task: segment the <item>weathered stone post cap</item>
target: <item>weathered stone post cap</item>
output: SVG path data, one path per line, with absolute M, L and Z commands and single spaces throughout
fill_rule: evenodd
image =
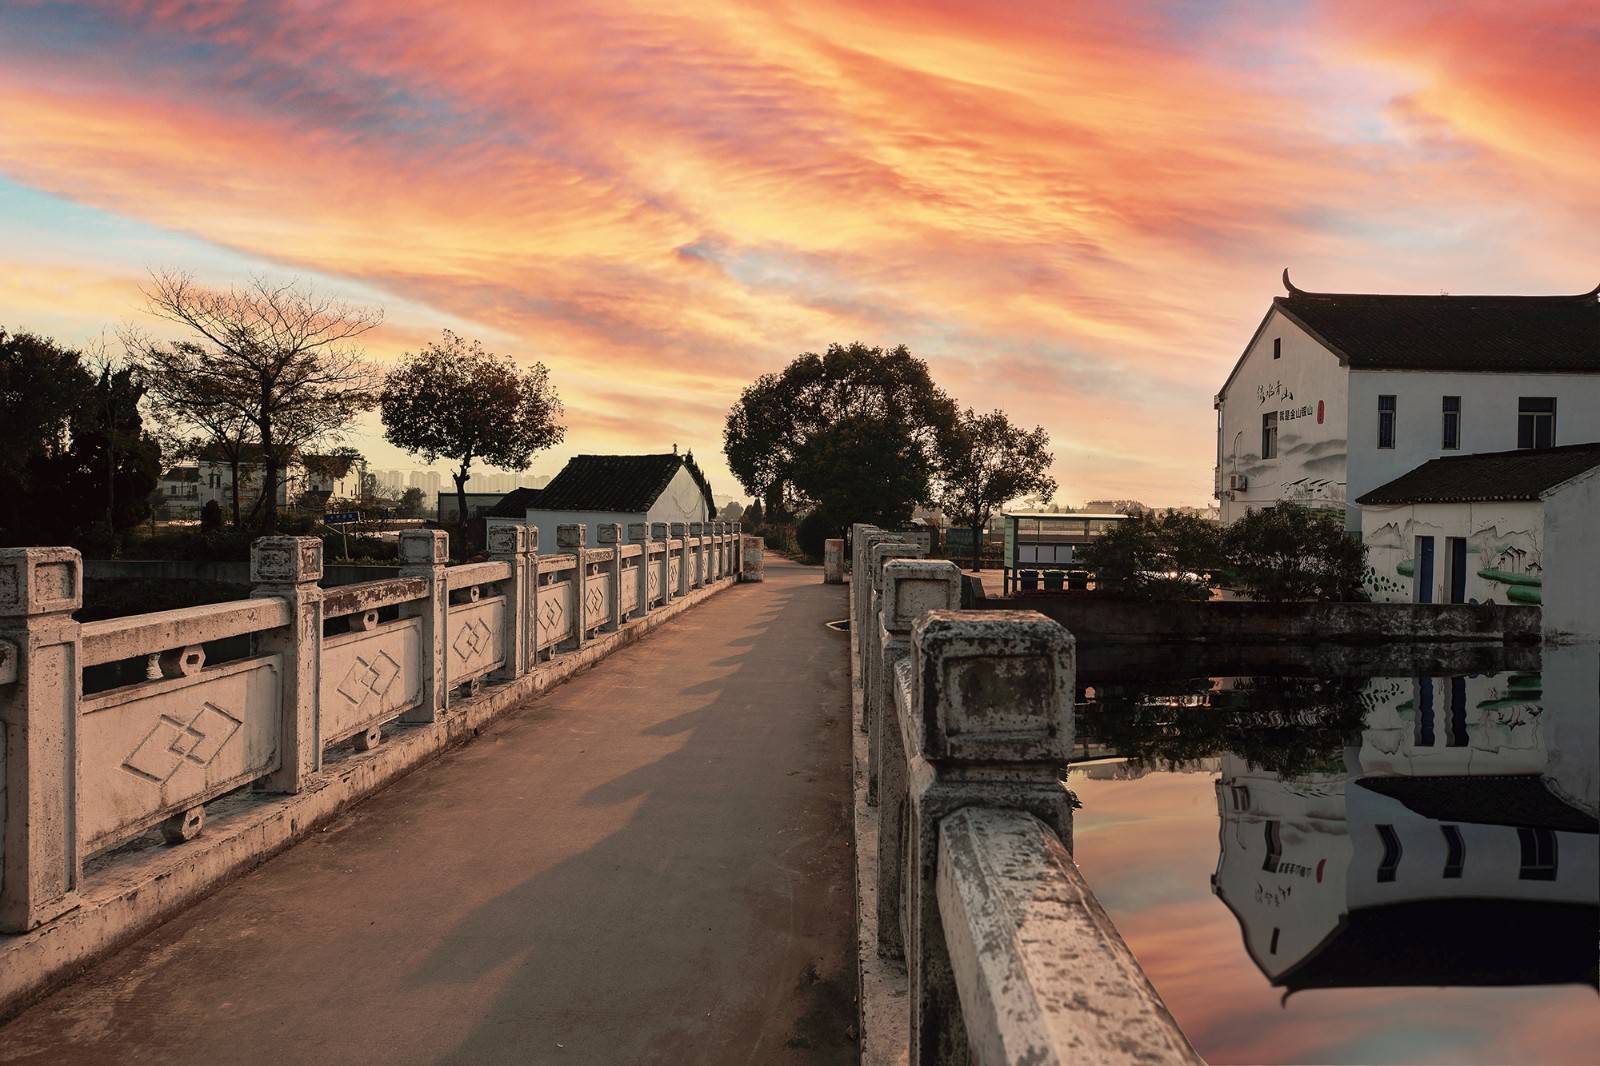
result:
M 399 537 L 399 548 L 400 560 L 403 565 L 445 565 L 448 561 L 448 533 L 443 530 L 402 530 Z
M 601 545 L 615 545 L 622 542 L 622 525 L 614 523 L 604 523 L 596 525 L 597 543 Z
M 735 521 L 730 524 L 729 532 L 733 534 L 738 534 L 742 532 L 742 521 Z
M 671 536 L 675 538 L 682 538 L 688 533 L 688 527 L 686 523 L 678 522 L 670 523 Z
M 587 525 L 580 523 L 573 524 L 558 524 L 557 529 L 557 545 L 561 548 L 575 548 L 582 547 L 586 544 L 587 534 Z
M 921 616 L 930 610 L 949 609 L 960 603 L 961 572 L 955 564 L 947 560 L 909 559 L 892 559 L 885 564 L 883 570 L 882 617 L 883 626 L 891 632 L 907 633 Z
M 668 523 L 662 522 L 657 522 L 650 525 L 651 531 L 651 539 L 663 541 L 669 539 L 670 531 L 670 527 Z
M 630 542 L 646 542 L 652 540 L 652 523 L 630 523 L 627 528 L 627 534 Z
M 271 536 L 256 539 L 252 544 L 250 574 L 253 584 L 314 584 L 321 580 L 323 573 L 323 542 L 317 537 Z
M 688 524 L 688 531 L 690 536 L 697 537 L 702 536 L 704 531 L 704 524 L 700 522 L 692 522 Z
M 882 540 L 873 544 L 868 560 L 872 586 L 875 590 L 883 591 L 883 566 L 889 559 L 918 558 L 925 556 L 926 552 L 920 545 L 894 540 Z
M 78 550 L 66 547 L 26 547 L 0 549 L 0 616 L 28 616 L 75 611 L 82 605 L 82 560 Z
M 526 554 L 531 548 L 529 539 L 536 540 L 537 531 L 519 522 L 514 523 L 508 522 L 489 526 L 487 533 L 488 550 L 491 555 L 515 555 Z M 530 532 L 536 535 L 530 539 Z
M 1075 691 L 1074 638 L 1065 628 L 1035 611 L 981 611 L 933 610 L 923 615 L 913 626 L 912 705 L 922 718 L 921 754 L 932 761 L 973 762 L 1065 762 L 1071 753 Z

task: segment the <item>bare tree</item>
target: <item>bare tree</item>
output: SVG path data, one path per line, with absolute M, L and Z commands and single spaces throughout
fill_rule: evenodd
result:
M 151 314 L 186 327 L 195 335 L 188 343 L 146 346 L 141 358 L 155 392 L 157 379 L 163 381 L 163 402 L 221 442 L 212 424 L 247 425 L 262 452 L 263 478 L 255 513 L 261 529 L 276 527 L 278 484 L 287 465 L 296 452 L 322 439 L 339 436 L 358 413 L 374 405 L 379 378 L 354 342 L 382 321 L 382 311 L 345 304 L 295 281 L 278 283 L 256 275 L 245 284 L 219 290 L 198 284 L 188 272 L 156 271 L 143 291 Z M 238 470 L 236 457 L 234 483 L 237 494 Z

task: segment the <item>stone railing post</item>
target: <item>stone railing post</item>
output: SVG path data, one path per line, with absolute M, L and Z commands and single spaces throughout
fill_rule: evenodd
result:
M 965 807 L 1003 808 L 1035 815 L 1071 848 L 1071 817 L 1068 794 L 1059 778 L 1072 746 L 1075 673 L 1074 639 L 1062 626 L 1033 611 L 935 611 L 926 612 L 913 627 L 907 722 L 903 725 L 909 756 L 903 925 L 911 1001 L 910 1062 L 917 1065 L 966 1060 L 966 1034 L 935 893 L 941 820 Z
M 449 704 L 449 683 L 447 669 L 446 639 L 448 620 L 448 590 L 446 574 L 448 559 L 448 533 L 442 530 L 402 530 L 399 536 L 400 576 L 423 578 L 428 589 L 421 601 L 413 601 L 402 606 L 404 616 L 421 618 L 421 643 L 424 657 L 423 698 L 419 706 L 402 715 L 402 721 L 414 723 L 433 722 L 445 713 Z
M 663 546 L 660 563 L 661 570 L 659 584 L 663 607 L 669 605 L 675 594 L 670 578 L 671 570 L 670 525 L 666 523 L 650 523 L 651 538 L 662 542 Z
M 622 596 L 622 549 L 624 544 L 621 524 L 598 524 L 596 528 L 598 544 L 602 547 L 610 547 L 613 553 L 612 561 L 607 578 L 609 586 L 610 598 L 609 620 L 605 628 L 609 632 L 617 632 L 621 626 L 623 613 L 621 608 Z
M 585 642 L 587 634 L 586 613 L 588 573 L 587 550 L 587 525 L 582 523 L 557 525 L 557 545 L 559 551 L 573 553 L 577 561 L 576 572 L 572 582 L 573 600 L 571 604 L 572 634 L 563 650 L 579 650 Z
M 720 580 L 724 574 L 724 557 L 725 537 L 723 533 L 723 523 L 719 521 L 713 521 L 710 525 L 711 536 L 712 572 L 713 579 Z
M 322 590 L 317 586 L 323 574 L 323 543 L 316 537 L 271 536 L 255 539 L 251 551 L 252 597 L 276 597 L 286 601 L 290 610 L 289 626 L 258 635 L 257 650 L 282 655 L 279 768 L 258 785 L 264 791 L 292 793 L 302 791 L 310 774 L 322 768 L 319 695 L 322 642 Z
M 844 584 L 844 540 L 840 538 L 830 538 L 825 541 L 824 549 L 824 583 L 831 584 Z
M 634 575 L 637 585 L 637 596 L 636 617 L 643 617 L 652 610 L 649 588 L 649 576 L 651 564 L 651 523 L 630 523 L 627 532 L 629 542 L 638 545 L 640 549 L 639 562 Z
M 76 907 L 81 865 L 76 831 L 76 730 L 82 668 L 79 659 L 79 624 L 72 615 L 82 604 L 82 564 L 79 552 L 66 547 L 0 549 L 0 725 L 4 731 L 0 752 L 0 813 L 0 932 L 22 933 Z
M 863 691 L 862 719 L 858 726 L 862 732 L 869 733 L 875 696 L 883 684 L 879 630 L 883 587 L 883 568 L 891 559 L 919 558 L 926 554 L 919 545 L 894 539 L 876 541 L 869 552 L 866 578 L 869 585 L 863 637 L 866 645 L 865 654 L 862 662 L 866 679 L 866 686 Z
M 677 587 L 673 591 L 674 596 L 686 596 L 690 587 L 690 564 L 688 530 L 688 524 L 676 522 L 670 524 L 670 537 L 680 542 L 680 554 L 679 579 Z
M 493 676 L 504 679 L 514 679 L 529 670 L 528 645 L 528 630 L 534 617 L 530 599 L 535 595 L 533 585 L 536 575 L 536 561 L 529 559 L 529 527 L 519 522 L 505 522 L 490 525 L 487 530 L 487 547 L 490 560 L 509 563 L 512 573 L 506 585 L 505 638 L 505 663 Z
M 764 581 L 764 539 L 758 534 L 742 534 L 741 538 L 738 580 L 742 582 L 755 583 Z
M 871 581 L 868 573 L 871 547 L 883 540 L 890 539 L 890 534 L 871 525 L 859 524 L 854 527 L 852 539 L 851 593 L 854 602 L 855 626 L 852 632 L 862 676 L 857 680 L 864 685 L 871 638 L 875 632 L 875 624 L 870 621 L 868 613 L 871 606 Z
M 690 522 L 687 528 L 688 543 L 692 548 L 694 562 L 691 571 L 693 579 L 692 586 L 696 588 L 704 587 L 706 580 L 704 524 L 700 522 Z
M 961 575 L 958 566 L 946 560 L 898 559 L 885 564 L 883 577 L 884 591 L 879 632 L 882 666 L 880 683 L 871 693 L 868 768 L 868 802 L 879 805 L 878 904 L 879 953 L 897 959 L 904 953 L 899 919 L 903 863 L 902 836 L 907 804 L 907 757 L 896 700 L 897 667 L 910 656 L 913 625 L 928 611 L 956 609 L 960 606 Z

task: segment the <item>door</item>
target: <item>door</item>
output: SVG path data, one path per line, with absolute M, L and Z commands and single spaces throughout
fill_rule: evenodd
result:
M 1433 603 L 1434 549 L 1434 538 L 1430 536 L 1417 536 L 1415 540 L 1415 588 L 1414 601 L 1420 603 Z
M 1466 602 L 1467 565 L 1467 543 L 1465 538 L 1453 537 L 1447 539 L 1447 548 L 1449 556 L 1450 573 L 1449 602 L 1458 604 Z

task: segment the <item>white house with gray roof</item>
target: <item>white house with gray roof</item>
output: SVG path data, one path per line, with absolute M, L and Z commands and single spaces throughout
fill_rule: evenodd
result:
M 1437 296 L 1312 293 L 1295 287 L 1283 272 L 1287 295 L 1276 297 L 1218 394 L 1215 490 L 1225 525 L 1250 510 L 1288 501 L 1344 510 L 1347 529 L 1362 528 L 1357 498 L 1435 457 L 1600 441 L 1600 289 L 1564 296 Z

